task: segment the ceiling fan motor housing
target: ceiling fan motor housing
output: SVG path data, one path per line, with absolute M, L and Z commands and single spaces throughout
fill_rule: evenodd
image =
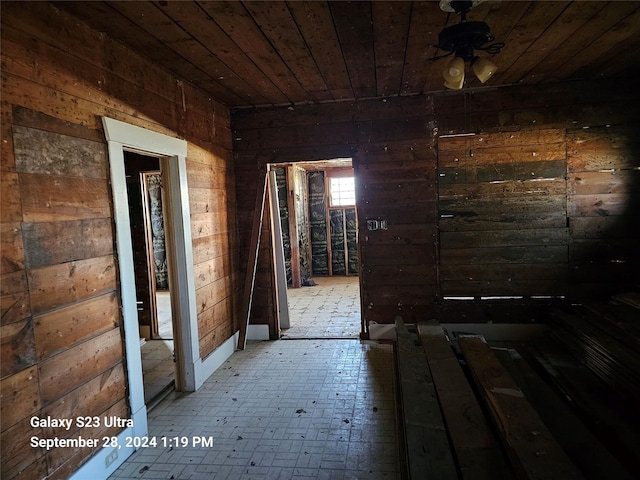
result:
M 466 60 L 470 60 L 474 57 L 473 52 L 474 49 L 481 49 L 486 43 L 494 40 L 494 38 L 490 33 L 490 27 L 485 22 L 477 21 L 464 22 L 449 26 L 443 29 L 439 35 L 439 42 L 437 47 L 442 50 L 456 53 L 456 56 L 460 56 Z

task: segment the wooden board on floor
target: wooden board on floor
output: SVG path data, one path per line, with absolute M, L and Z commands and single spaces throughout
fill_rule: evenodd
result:
M 608 387 L 605 382 L 569 353 L 552 337 L 544 337 L 527 343 L 527 349 L 521 353 L 533 364 L 546 374 L 545 378 L 569 400 L 578 414 L 589 426 L 623 465 L 637 477 L 640 478 L 640 461 L 637 454 L 637 446 L 640 442 L 635 411 L 630 413 L 621 402 L 619 395 Z
M 410 479 L 414 480 L 427 478 L 442 479 L 457 479 L 458 477 L 434 385 L 427 365 L 427 361 L 422 347 L 416 344 L 417 336 L 411 334 L 406 328 L 401 317 L 396 317 L 397 343 L 397 356 L 406 442 L 406 452 Z
M 443 328 L 438 324 L 418 324 L 418 331 L 444 416 L 445 423 L 464 479 L 513 479 L 513 474 L 497 442 L 488 422 L 451 346 L 446 339 Z
M 498 429 L 518 478 L 529 479 L 579 479 L 583 477 L 559 445 L 536 411 L 527 400 L 518 386 L 484 340 L 478 336 L 459 336 L 458 342 L 475 382 Z
M 509 348 L 494 349 L 495 354 L 521 388 L 526 396 L 539 413 L 542 419 L 573 461 L 579 467 L 586 479 L 595 480 L 606 478 L 614 478 L 618 480 L 630 480 L 634 478 L 627 472 L 602 443 L 605 440 L 597 438 L 577 416 L 566 401 L 547 383 L 536 372 L 520 354 L 517 349 Z

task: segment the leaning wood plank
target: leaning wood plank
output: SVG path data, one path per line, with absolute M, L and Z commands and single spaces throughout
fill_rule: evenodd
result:
M 254 213 L 254 218 L 245 281 L 242 308 L 241 322 L 237 349 L 244 350 L 246 343 L 246 335 L 249 323 L 253 298 L 253 294 L 260 242 L 264 211 L 267 181 L 267 173 L 265 172 L 260 174 L 257 191 Z
M 631 480 L 632 477 L 606 448 L 604 440 L 596 437 L 574 412 L 568 403 L 546 382 L 542 378 L 515 349 L 495 349 L 495 354 L 521 388 L 528 399 L 535 407 L 556 438 L 561 442 L 566 452 L 576 463 L 584 474 L 589 478 L 597 479 L 610 478 L 618 480 Z
M 449 435 L 451 439 L 463 479 L 509 479 L 514 477 L 476 397 L 440 325 L 436 324 L 419 324 L 418 329 L 422 345 L 427 358 L 430 370 L 443 413 Z
M 557 480 L 578 479 L 583 477 L 556 441 L 535 410 L 529 403 L 522 392 L 490 348 L 482 338 L 476 336 L 458 337 L 458 342 L 470 369 L 472 376 L 482 395 L 497 427 L 516 472 L 518 478 L 535 480 L 550 479 Z
M 397 341 L 397 356 L 405 431 L 407 460 L 410 479 L 457 479 L 458 477 L 440 408 L 432 379 L 430 375 L 425 355 L 421 347 L 416 344 L 417 337 L 409 333 L 400 317 L 396 317 Z

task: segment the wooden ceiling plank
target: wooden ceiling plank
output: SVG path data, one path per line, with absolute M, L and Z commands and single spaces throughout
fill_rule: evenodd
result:
M 353 99 L 354 95 L 342 53 L 327 1 L 296 1 L 287 2 L 290 11 L 318 67 L 322 73 L 323 77 L 335 100 Z
M 621 44 L 613 47 L 612 51 L 608 52 L 600 58 L 597 65 L 597 69 L 601 76 L 606 77 L 610 77 L 622 74 L 632 70 L 638 71 L 640 67 L 640 32 L 634 36 L 630 38 Z M 575 73 L 582 76 L 586 75 L 586 72 L 579 70 Z
M 136 25 L 105 2 L 55 2 L 56 6 L 81 19 L 95 29 L 106 34 L 111 38 L 118 39 L 130 47 L 135 48 L 138 54 L 145 56 L 159 65 L 164 66 L 168 63 L 175 64 L 176 68 L 190 75 L 192 80 L 196 81 L 210 78 L 207 74 L 191 64 L 171 50 L 167 51 L 157 48 L 157 39 L 145 32 L 138 29 Z M 88 46 L 93 52 L 95 57 L 95 45 Z M 84 48 L 82 42 L 78 42 L 78 48 Z
M 72 15 L 92 28 L 122 43 L 122 49 L 103 49 L 98 41 L 87 40 L 81 33 L 87 29 L 74 29 L 65 21 L 48 34 L 50 45 L 56 45 L 56 36 L 69 36 L 77 46 L 69 56 L 91 56 L 99 65 L 161 95 L 172 97 L 176 92 L 166 85 L 149 83 L 150 74 L 130 66 L 126 72 L 118 60 L 122 54 L 148 58 L 159 71 L 168 71 L 231 108 L 327 102 L 392 95 L 414 95 L 444 90 L 442 72 L 448 59 L 428 63 L 432 56 L 445 53 L 433 47 L 443 27 L 459 23 L 459 15 L 440 10 L 438 1 L 411 1 L 409 18 L 397 13 L 408 9 L 408 2 L 334 1 L 241 2 L 233 1 L 156 2 L 130 2 L 117 0 L 112 2 L 72 2 L 52 1 L 57 13 Z M 597 78 L 620 74 L 637 69 L 639 44 L 640 2 L 636 1 L 485 1 L 468 12 L 467 21 L 487 21 L 497 42 L 507 42 L 501 53 L 490 57 L 499 71 L 484 87 L 518 83 L 544 84 L 581 78 Z M 46 22 L 55 22 L 56 18 L 45 20 L 45 2 L 30 2 L 33 22 L 23 21 L 26 34 Z M 482 86 L 468 67 L 465 91 Z M 144 19 L 134 15 L 140 11 L 144 13 Z
M 510 69 L 525 52 L 530 45 L 543 34 L 569 4 L 569 2 L 532 2 L 508 35 L 497 40 L 507 44 L 493 62 L 500 67 L 493 77 L 503 84 L 510 75 Z M 481 85 L 472 73 L 469 77 L 469 85 Z M 480 56 L 485 57 L 481 52 L 477 52 Z
M 286 65 L 273 48 L 256 24 L 241 2 L 225 1 L 199 1 L 201 6 L 219 26 L 247 56 L 259 68 L 264 72 L 287 98 L 289 103 L 303 102 L 306 98 L 306 93 L 296 78 L 294 78 Z
M 585 47 L 593 42 L 595 38 L 604 35 L 607 31 L 637 8 L 637 2 L 620 2 L 615 1 L 609 2 L 582 26 L 566 39 L 564 43 L 559 46 L 535 67 L 538 72 L 545 72 L 545 81 L 559 80 L 561 72 L 565 63 L 581 52 Z
M 495 38 L 494 42 L 505 42 L 508 37 L 521 21 L 534 2 L 530 1 L 510 1 L 500 2 L 487 2 L 481 6 L 487 5 L 490 8 L 484 17 L 484 21 L 490 26 L 491 33 Z M 482 20 L 475 17 L 476 9 L 473 9 L 468 16 L 468 21 Z
M 434 45 L 438 44 L 438 34 L 445 25 L 446 14 L 438 8 L 437 4 L 431 1 L 415 2 L 413 5 L 407 43 L 407 50 L 405 56 L 405 64 L 402 79 L 401 95 L 421 94 L 429 76 L 442 78 L 439 63 L 434 63 L 428 59 L 445 52 L 438 52 Z M 440 88 L 442 83 L 440 80 Z
M 524 82 L 531 81 L 536 82 L 544 80 L 534 68 L 545 56 L 552 53 L 580 28 L 602 9 L 605 2 L 573 2 L 564 9 L 553 23 L 536 39 L 529 45 L 527 49 L 516 61 L 502 78 L 503 82 L 508 83 Z M 509 48 L 508 44 L 505 49 Z
M 160 44 L 175 52 L 194 65 L 209 74 L 209 79 L 219 83 L 240 98 L 253 103 L 267 103 L 266 99 L 262 98 L 245 80 L 239 77 L 209 52 L 186 31 L 163 12 L 160 7 L 151 2 L 114 1 L 110 3 L 115 9 L 135 23 L 138 27 L 157 39 Z
M 376 68 L 376 87 L 378 96 L 393 96 L 400 95 L 402 75 L 403 71 L 411 17 L 412 3 L 405 1 L 396 1 L 394 2 L 372 2 L 372 9 L 374 36 L 374 44 Z
M 599 14 L 598 18 L 605 15 L 605 12 L 614 10 L 620 3 L 630 3 L 635 5 L 636 9 L 628 14 L 622 15 L 619 21 L 614 24 L 605 32 L 593 36 L 591 43 L 585 43 L 580 51 L 577 52 L 560 66 L 556 72 L 557 78 L 562 78 L 571 77 L 579 69 L 596 77 L 600 73 L 589 67 L 591 63 L 598 60 L 598 58 L 610 51 L 614 46 L 622 43 L 637 33 L 638 27 L 640 24 L 640 9 L 638 2 L 613 2 L 613 4 L 608 6 Z M 627 10 L 620 8 L 621 11 Z
M 245 2 L 244 5 L 269 41 L 305 90 L 312 97 L 305 100 L 318 101 L 325 101 L 334 100 L 304 40 L 301 35 L 295 22 L 285 2 Z
M 240 78 L 251 79 L 251 84 L 271 105 L 288 103 L 288 99 L 271 81 L 246 55 L 207 14 L 196 2 L 166 2 L 161 4 L 161 9 L 177 24 L 187 31 L 211 53 L 215 56 Z
M 342 48 L 342 53 L 356 98 L 367 98 L 376 96 L 376 89 L 374 41 L 372 22 L 371 6 L 369 2 L 329 2 L 333 20 Z
M 118 39 L 131 48 L 138 54 L 149 59 L 160 67 L 201 88 L 219 101 L 229 105 L 235 105 L 243 100 L 219 84 L 210 84 L 206 88 L 202 86 L 210 79 L 210 75 L 188 61 L 182 56 L 170 49 L 158 48 L 158 41 L 154 36 L 143 30 L 111 6 L 105 2 L 60 2 L 66 10 L 88 22 L 91 26 L 113 38 Z

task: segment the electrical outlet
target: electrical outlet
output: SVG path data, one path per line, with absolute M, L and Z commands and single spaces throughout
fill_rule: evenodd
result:
M 117 448 L 116 448 L 106 456 L 105 461 L 105 467 L 108 468 L 111 464 L 115 462 L 118 457 L 118 453 Z

